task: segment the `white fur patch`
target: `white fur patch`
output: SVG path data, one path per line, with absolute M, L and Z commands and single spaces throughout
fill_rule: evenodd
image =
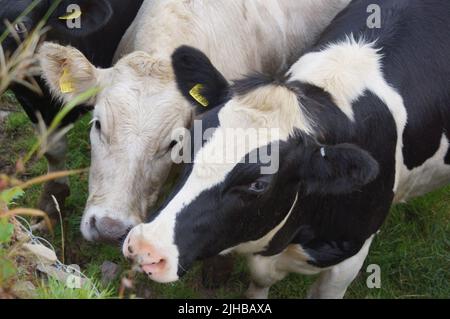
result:
M 299 81 L 317 86 L 323 89 L 332 96 L 336 104 L 350 119 L 354 120 L 352 104 L 368 90 L 375 94 L 386 104 L 392 115 L 396 124 L 397 131 L 396 164 L 396 174 L 394 192 L 397 188 L 400 180 L 399 176 L 403 163 L 403 133 L 407 123 L 407 112 L 402 98 L 398 92 L 387 83 L 382 72 L 381 57 L 375 43 L 366 43 L 362 40 L 357 41 L 351 36 L 344 41 L 330 45 L 322 51 L 306 54 L 289 71 L 291 81 Z
M 352 107 L 352 103 L 365 91 L 370 84 L 370 80 L 379 76 L 380 72 L 380 56 L 377 49 L 375 49 L 373 44 L 362 41 L 355 41 L 353 37 L 349 37 L 346 41 L 337 43 L 331 44 L 321 51 L 309 53 L 300 58 L 298 62 L 293 65 L 289 72 L 291 76 L 290 80 L 297 81 L 314 85 L 323 89 L 331 95 L 338 106 L 350 119 L 354 119 Z

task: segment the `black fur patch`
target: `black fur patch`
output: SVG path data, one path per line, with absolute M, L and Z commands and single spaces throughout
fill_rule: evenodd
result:
M 261 87 L 268 86 L 268 85 L 285 86 L 286 84 L 286 80 L 285 76 L 280 74 L 272 75 L 268 75 L 260 73 L 254 73 L 244 77 L 243 79 L 237 80 L 234 81 L 231 91 L 233 92 L 233 95 L 239 96 L 243 96 Z

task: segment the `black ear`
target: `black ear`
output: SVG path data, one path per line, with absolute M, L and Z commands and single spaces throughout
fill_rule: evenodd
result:
M 219 71 L 214 67 L 208 57 L 200 51 L 194 48 L 187 46 L 182 46 L 176 50 L 172 56 L 172 63 L 178 87 L 181 92 L 194 106 L 198 107 L 199 112 L 206 111 L 225 102 L 228 94 L 229 84 Z
M 89 35 L 98 31 L 105 27 L 111 20 L 113 15 L 113 10 L 109 1 L 105 0 L 63 0 L 54 13 L 49 22 L 51 26 L 59 32 L 63 33 L 67 33 L 75 37 L 83 37 Z
M 375 179 L 379 173 L 379 166 L 377 162 L 369 153 L 354 145 L 348 144 L 341 144 L 336 146 L 315 147 L 310 150 L 310 154 L 304 154 L 307 158 L 300 166 L 300 177 L 305 186 L 308 193 L 337 195 L 342 194 L 348 194 L 358 190 Z

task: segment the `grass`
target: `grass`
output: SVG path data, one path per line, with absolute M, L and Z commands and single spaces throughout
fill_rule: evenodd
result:
M 361 272 L 348 291 L 346 298 L 450 298 L 450 188 L 446 188 L 405 204 L 394 207 L 380 233 L 375 239 L 370 253 Z M 79 229 L 80 220 L 87 194 L 87 174 L 70 177 L 71 195 L 66 204 L 64 225 L 66 236 L 66 264 L 78 264 L 85 273 L 97 281 L 101 279 L 101 266 L 105 259 L 116 263 L 121 267 L 123 275 L 129 270 L 129 264 L 122 258 L 119 247 L 88 243 L 82 239 Z M 231 280 L 226 286 L 215 290 L 209 290 L 202 287 L 199 264 L 180 282 L 167 285 L 152 283 L 140 274 L 134 280 L 136 288 L 133 293 L 140 297 L 157 298 L 235 298 L 242 297 L 250 279 L 243 258 L 238 258 Z M 19 155 L 24 154 L 35 141 L 32 127 L 23 112 L 16 112 L 9 116 L 0 131 L 0 170 L 15 163 Z M 70 169 L 89 167 L 89 115 L 80 120 L 69 134 L 69 146 L 68 165 Z M 301 298 L 305 296 L 307 288 L 315 278 L 294 274 L 271 288 L 270 298 Z M 93 297 L 89 290 L 69 291 L 57 283 L 51 281 L 49 287 L 38 289 L 39 296 L 49 298 L 89 298 Z M 367 289 L 366 282 L 368 274 L 365 270 L 369 264 L 376 264 L 381 267 L 382 289 Z M 36 206 L 40 190 L 38 186 L 29 191 L 25 197 L 18 205 L 32 207 Z M 117 297 L 120 284 L 119 277 L 102 290 L 102 297 Z M 30 177 L 46 173 L 46 164 L 44 160 L 31 163 Z M 56 248 L 61 247 L 60 232 L 57 228 L 54 237 L 50 239 Z M 2 130 L 5 137 L 1 139 Z
M 69 288 L 63 283 L 54 279 L 50 279 L 42 283 L 36 290 L 36 295 L 41 299 L 102 299 L 109 298 L 113 297 L 113 291 L 110 289 L 102 289 L 98 295 L 92 285 L 87 284 L 78 289 L 73 289 Z

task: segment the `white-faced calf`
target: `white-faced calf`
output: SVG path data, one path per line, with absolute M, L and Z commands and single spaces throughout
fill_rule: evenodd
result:
M 125 5 L 123 0 L 68 0 L 58 1 L 8 0 L 2 0 L 0 8 L 0 34 L 3 35 L 6 30 L 5 21 L 16 22 L 13 27 L 21 41 L 35 30 L 46 14 L 50 14 L 44 27 L 49 29 L 41 38 L 62 44 L 70 44 L 85 54 L 94 65 L 101 67 L 110 67 L 114 54 L 123 35 L 134 19 L 143 0 L 135 0 Z M 54 99 L 41 77 L 35 77 L 35 81 L 41 87 L 42 95 L 19 83 L 12 84 L 9 88 L 14 94 L 32 122 L 37 126 L 39 113 L 45 125 L 50 126 L 62 107 L 62 102 Z M 49 173 L 66 169 L 66 162 L 67 142 L 66 137 L 61 134 L 81 116 L 89 111 L 89 107 L 79 106 L 67 114 L 61 122 L 56 132 L 49 139 L 48 148 L 45 154 L 48 164 Z M 50 218 L 58 220 L 58 212 L 52 196 L 57 200 L 62 212 L 64 212 L 64 202 L 69 193 L 68 180 L 64 178 L 46 183 L 38 207 L 49 214 Z M 20 41 L 18 41 L 11 33 L 1 44 L 3 51 L 8 55 L 16 50 Z M 73 27 L 65 17 L 72 8 L 80 9 L 79 16 L 80 27 Z M 33 3 L 35 5 L 31 11 L 24 15 Z

